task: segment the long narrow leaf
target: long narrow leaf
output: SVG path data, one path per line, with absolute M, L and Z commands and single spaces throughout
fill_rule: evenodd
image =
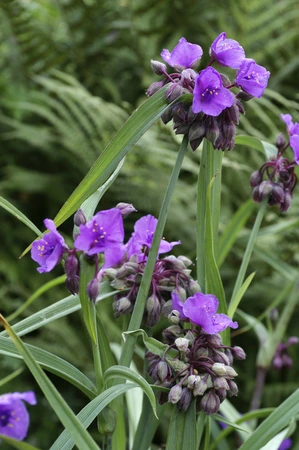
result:
M 0 196 L 0 206 L 7 210 L 7 211 L 13 215 L 19 220 L 22 222 L 33 231 L 36 235 L 40 237 L 42 236 L 42 232 L 29 220 L 26 216 L 7 200 Z
M 21 442 L 15 439 L 14 439 L 2 434 L 0 434 L 0 437 L 1 441 L 7 442 L 12 447 L 18 450 L 40 450 L 40 449 L 25 442 Z
M 86 450 L 87 447 L 90 450 L 99 450 L 98 446 L 75 415 L 63 398 L 49 379 L 44 373 L 28 349 L 6 321 L 2 315 L 0 315 L 0 320 L 6 329 L 29 369 L 55 412 L 64 426 L 69 432 L 78 448 L 81 450 Z
M 228 310 L 228 314 L 232 319 L 233 317 L 235 312 L 238 307 L 239 304 L 247 290 L 251 283 L 255 275 L 255 272 L 252 273 L 252 274 L 248 276 L 244 283 L 242 285 L 240 289 L 236 294 Z

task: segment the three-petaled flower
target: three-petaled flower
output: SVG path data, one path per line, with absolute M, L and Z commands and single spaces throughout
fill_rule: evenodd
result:
M 28 412 L 23 402 L 24 400 L 31 405 L 37 404 L 35 394 L 31 391 L 21 393 L 17 392 L 0 395 L 0 434 L 13 438 L 20 441 L 24 439 L 27 435 L 30 420 Z
M 219 301 L 214 295 L 210 294 L 197 293 L 190 297 L 184 302 L 181 301 L 179 295 L 172 291 L 172 309 L 178 311 L 182 320 L 188 319 L 192 322 L 201 327 L 207 334 L 215 334 L 224 330 L 228 327 L 237 328 L 239 323 L 233 322 L 231 318 L 225 314 L 216 314 L 219 305 Z
M 294 161 L 298 166 L 299 164 L 299 123 L 295 122 L 296 123 L 293 123 L 291 114 L 281 114 L 280 116 L 287 126 L 287 130 L 288 134 L 290 137 L 289 141 L 290 145 L 294 152 Z
M 225 109 L 233 105 L 234 103 L 234 96 L 227 88 L 223 87 L 223 83 L 220 75 L 213 67 L 208 67 L 200 72 L 195 78 L 194 95 L 192 107 L 193 112 L 196 113 L 202 112 L 207 115 L 212 116 L 217 116 Z
M 67 248 L 63 237 L 59 233 L 56 228 L 55 223 L 49 219 L 44 219 L 44 225 L 51 231 L 47 234 L 41 239 L 36 241 L 32 244 L 31 255 L 32 259 L 40 265 L 37 269 L 40 273 L 49 272 L 61 261 L 62 256 L 64 252 Z
M 223 66 L 227 66 L 233 69 L 238 69 L 242 62 L 245 57 L 245 52 L 242 46 L 235 40 L 226 38 L 226 34 L 227 33 L 223 32 L 215 39 L 210 48 L 209 53 L 212 59 L 212 61 L 216 61 Z
M 195 69 L 198 65 L 200 60 L 203 53 L 202 48 L 198 45 L 189 43 L 183 36 L 175 47 L 171 53 L 168 49 L 163 49 L 161 53 L 162 59 L 172 67 L 179 71 L 189 68 Z
M 270 72 L 266 70 L 263 66 L 258 65 L 253 59 L 245 58 L 242 63 L 236 75 L 235 84 L 240 87 L 248 94 L 252 96 L 260 98 L 263 94 L 266 87 L 267 87 L 269 76 L 270 78 Z

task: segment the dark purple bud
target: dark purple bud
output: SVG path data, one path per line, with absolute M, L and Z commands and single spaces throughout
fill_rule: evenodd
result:
M 171 106 L 162 114 L 161 119 L 164 124 L 166 124 L 172 120 L 173 116 L 173 106 Z
M 120 210 L 122 217 L 125 217 L 132 213 L 137 211 L 132 204 L 125 203 L 121 202 L 116 205 L 116 208 Z
M 197 139 L 202 139 L 205 135 L 206 131 L 206 127 L 203 124 L 196 121 L 190 126 L 188 137 L 190 142 L 191 141 Z
M 230 349 L 228 349 L 228 348 L 224 350 L 225 353 L 228 358 L 230 366 L 231 365 L 233 364 L 233 355 Z
M 229 386 L 226 379 L 223 377 L 215 377 L 213 381 L 214 386 L 216 390 L 220 389 L 229 390 Z
M 230 80 L 227 76 L 222 73 L 220 73 L 220 74 L 224 88 L 225 87 L 231 86 L 231 84 L 232 84 Z
M 230 364 L 229 359 L 225 353 L 220 351 L 215 351 L 213 358 L 214 362 L 218 362 L 224 364 L 224 365 L 228 365 Z
M 172 344 L 174 343 L 175 339 L 181 335 L 183 330 L 182 329 L 179 325 L 171 325 L 170 327 L 166 328 L 163 332 L 163 336 L 164 336 L 167 343 Z
M 253 96 L 241 90 L 236 96 L 236 98 L 245 102 L 246 102 L 252 99 L 253 97 Z
M 89 299 L 93 301 L 95 303 L 99 293 L 100 284 L 97 278 L 94 278 L 88 283 L 87 288 L 87 292 Z
M 161 304 L 157 296 L 156 295 L 152 295 L 147 299 L 146 304 L 146 313 L 147 311 L 146 320 L 146 325 L 150 327 L 155 325 L 159 319 L 161 311 Z
M 183 390 L 181 386 L 182 385 L 176 384 L 178 385 L 173 386 L 170 391 L 168 396 L 168 400 L 169 402 L 174 404 L 176 403 L 182 398 Z
M 278 354 L 276 354 L 272 362 L 272 364 L 275 370 L 280 370 L 283 366 L 283 361 L 280 355 Z
M 225 399 L 227 395 L 227 390 L 225 389 L 218 389 L 217 391 L 216 389 L 216 394 L 218 397 L 220 401 L 221 404 Z
M 221 338 L 220 334 L 216 333 L 217 334 L 212 334 L 207 336 L 208 341 L 210 346 L 216 347 L 216 348 L 222 345 L 222 336 Z
M 263 178 L 261 173 L 259 172 L 261 171 L 257 171 L 253 172 L 250 178 L 250 183 L 251 187 L 255 187 L 259 185 L 262 181 Z
M 191 403 L 192 399 L 192 395 L 191 391 L 187 388 L 183 388 L 183 389 L 181 398 L 178 403 L 178 407 L 181 411 L 186 412 Z
M 278 149 L 279 150 L 281 150 L 284 146 L 285 148 L 286 142 L 285 137 L 284 137 L 282 133 L 281 133 L 277 136 L 275 144 Z
M 237 346 L 236 346 L 231 349 L 231 350 L 235 359 L 239 360 L 243 360 L 246 359 L 246 355 L 244 351 L 241 347 Z
M 170 83 L 168 87 L 165 92 L 165 98 L 170 102 L 172 102 L 184 94 L 189 93 L 189 91 L 179 84 L 177 83 Z
M 234 139 L 236 130 L 235 124 L 232 122 L 228 123 L 224 123 L 222 129 L 223 134 L 226 140 L 230 142 L 231 141 Z M 230 146 L 230 144 L 227 145 Z
M 71 277 L 74 275 L 78 275 L 78 271 L 79 265 L 78 260 L 75 254 L 73 253 L 72 253 L 66 258 L 65 263 L 65 272 L 67 276 L 67 278 Z
M 151 64 L 152 70 L 153 70 L 155 74 L 160 75 L 164 75 L 166 72 L 166 66 L 165 64 L 160 62 L 160 61 L 155 60 L 151 60 Z
M 166 378 L 168 378 L 171 374 L 171 370 L 168 364 L 164 361 L 161 361 L 157 364 L 156 369 L 156 373 L 158 378 L 160 382 L 164 382 Z
M 217 121 L 212 119 L 211 122 L 210 127 L 209 125 L 206 129 L 206 138 L 214 145 L 215 142 L 219 136 L 220 130 L 219 131 L 219 126 L 217 125 Z
M 146 92 L 146 94 L 149 98 L 150 97 L 153 95 L 158 91 L 164 86 L 164 82 L 162 81 L 158 81 L 160 82 L 155 82 L 150 85 Z M 171 120 L 170 118 L 169 120 Z
M 123 314 L 131 310 L 132 306 L 131 301 L 126 297 L 124 297 L 118 300 L 113 303 L 114 313 L 115 311 L 115 316 L 118 317 Z
M 69 291 L 70 293 L 74 295 L 78 294 L 79 290 L 79 276 L 75 274 L 70 277 L 67 277 L 65 283 L 66 287 Z
M 74 217 L 74 224 L 79 227 L 81 225 L 85 225 L 87 221 L 84 213 L 82 209 L 80 207 L 75 214 Z
M 217 413 L 220 407 L 220 400 L 218 396 L 215 393 L 213 389 L 211 389 L 206 393 L 205 393 L 200 402 L 200 409 L 208 415 L 211 415 Z
M 271 194 L 273 189 L 273 185 L 271 181 L 263 181 L 259 186 L 260 199 L 261 199 L 260 201 L 264 199 Z
M 228 392 L 229 396 L 234 396 L 238 395 L 238 388 L 237 384 L 233 381 L 231 380 L 227 380 L 228 382 L 229 387 L 229 391 Z
M 285 191 L 285 196 L 283 204 L 280 205 L 280 210 L 283 212 L 287 211 L 291 205 L 292 199 L 292 194 L 287 188 Z
M 295 345 L 299 343 L 299 338 L 295 336 L 292 336 L 288 339 L 287 344 L 288 346 Z
M 293 361 L 291 357 L 287 354 L 283 354 L 282 357 L 282 361 L 283 367 L 287 368 L 288 370 L 292 367 L 293 363 Z
M 277 183 L 273 183 L 272 186 L 272 198 L 274 198 L 276 202 L 277 203 L 279 204 L 284 203 L 285 194 L 284 193 L 283 187 L 279 184 Z

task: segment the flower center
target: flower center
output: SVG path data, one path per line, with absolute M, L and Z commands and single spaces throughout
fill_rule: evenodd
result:
M 202 96 L 204 100 L 209 100 L 214 97 L 212 96 L 217 96 L 219 88 L 217 87 L 210 87 L 209 85 L 209 87 L 205 89 L 205 91 L 200 95 Z
M 103 243 L 105 241 L 107 233 L 102 226 L 100 228 L 96 221 L 94 221 L 93 226 L 92 232 L 95 233 L 95 238 L 93 242 L 94 244 Z

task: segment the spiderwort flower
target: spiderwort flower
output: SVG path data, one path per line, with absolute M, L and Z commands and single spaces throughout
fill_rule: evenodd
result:
M 85 224 L 80 225 L 80 234 L 75 240 L 74 245 L 76 249 L 84 251 L 89 255 L 97 254 L 113 248 L 118 249 L 122 243 L 124 238 L 124 232 L 122 215 L 120 209 L 116 208 L 111 209 L 98 212 L 90 221 Z
M 225 109 L 232 106 L 234 103 L 234 96 L 228 89 L 223 87 L 222 79 L 219 73 L 212 67 L 203 70 L 196 76 L 195 80 L 194 95 L 192 107 L 193 112 L 196 113 L 202 112 L 207 115 L 212 116 L 217 116 Z
M 0 434 L 2 434 L 20 441 L 26 437 L 29 426 L 29 421 L 30 421 L 28 412 L 23 402 L 24 400 L 31 405 L 37 404 L 35 394 L 31 391 L 21 393 L 17 392 L 0 395 Z
M 60 262 L 63 254 L 67 247 L 63 238 L 59 233 L 56 228 L 55 223 L 49 219 L 45 219 L 44 224 L 50 231 L 50 233 L 47 233 L 43 238 L 36 241 L 32 244 L 31 255 L 32 259 L 40 265 L 37 269 L 39 273 L 49 272 Z
M 238 86 L 242 88 L 242 90 L 254 97 L 258 97 L 259 98 L 263 95 L 264 91 L 267 86 L 269 77 L 270 77 L 270 72 L 266 70 L 263 66 L 258 65 L 253 59 L 245 58 L 242 62 L 236 76 L 235 83 Z
M 288 134 L 290 137 L 289 141 L 290 145 L 294 152 L 294 161 L 298 166 L 299 164 L 299 123 L 293 123 L 291 114 L 281 114 L 280 116 L 287 126 L 287 130 Z
M 226 39 L 226 33 L 224 32 L 217 37 L 211 45 L 209 53 L 212 59 L 212 61 L 216 61 L 223 66 L 227 66 L 233 69 L 238 69 L 242 62 L 245 57 L 245 52 L 243 48 L 237 41 L 230 39 Z
M 195 69 L 198 65 L 200 60 L 203 53 L 202 48 L 198 45 L 189 43 L 183 36 L 177 45 L 172 52 L 164 48 L 161 54 L 162 59 L 172 67 L 179 71 L 189 68 Z
M 231 318 L 224 314 L 216 314 L 219 305 L 219 301 L 214 295 L 208 294 L 197 293 L 193 296 L 188 298 L 184 303 L 180 301 L 179 296 L 174 292 L 172 292 L 172 306 L 174 310 L 178 310 L 182 319 L 188 319 L 197 325 L 202 327 L 205 332 L 209 334 L 215 334 L 226 329 L 227 327 L 236 328 L 238 327 L 238 323 L 231 320 Z

